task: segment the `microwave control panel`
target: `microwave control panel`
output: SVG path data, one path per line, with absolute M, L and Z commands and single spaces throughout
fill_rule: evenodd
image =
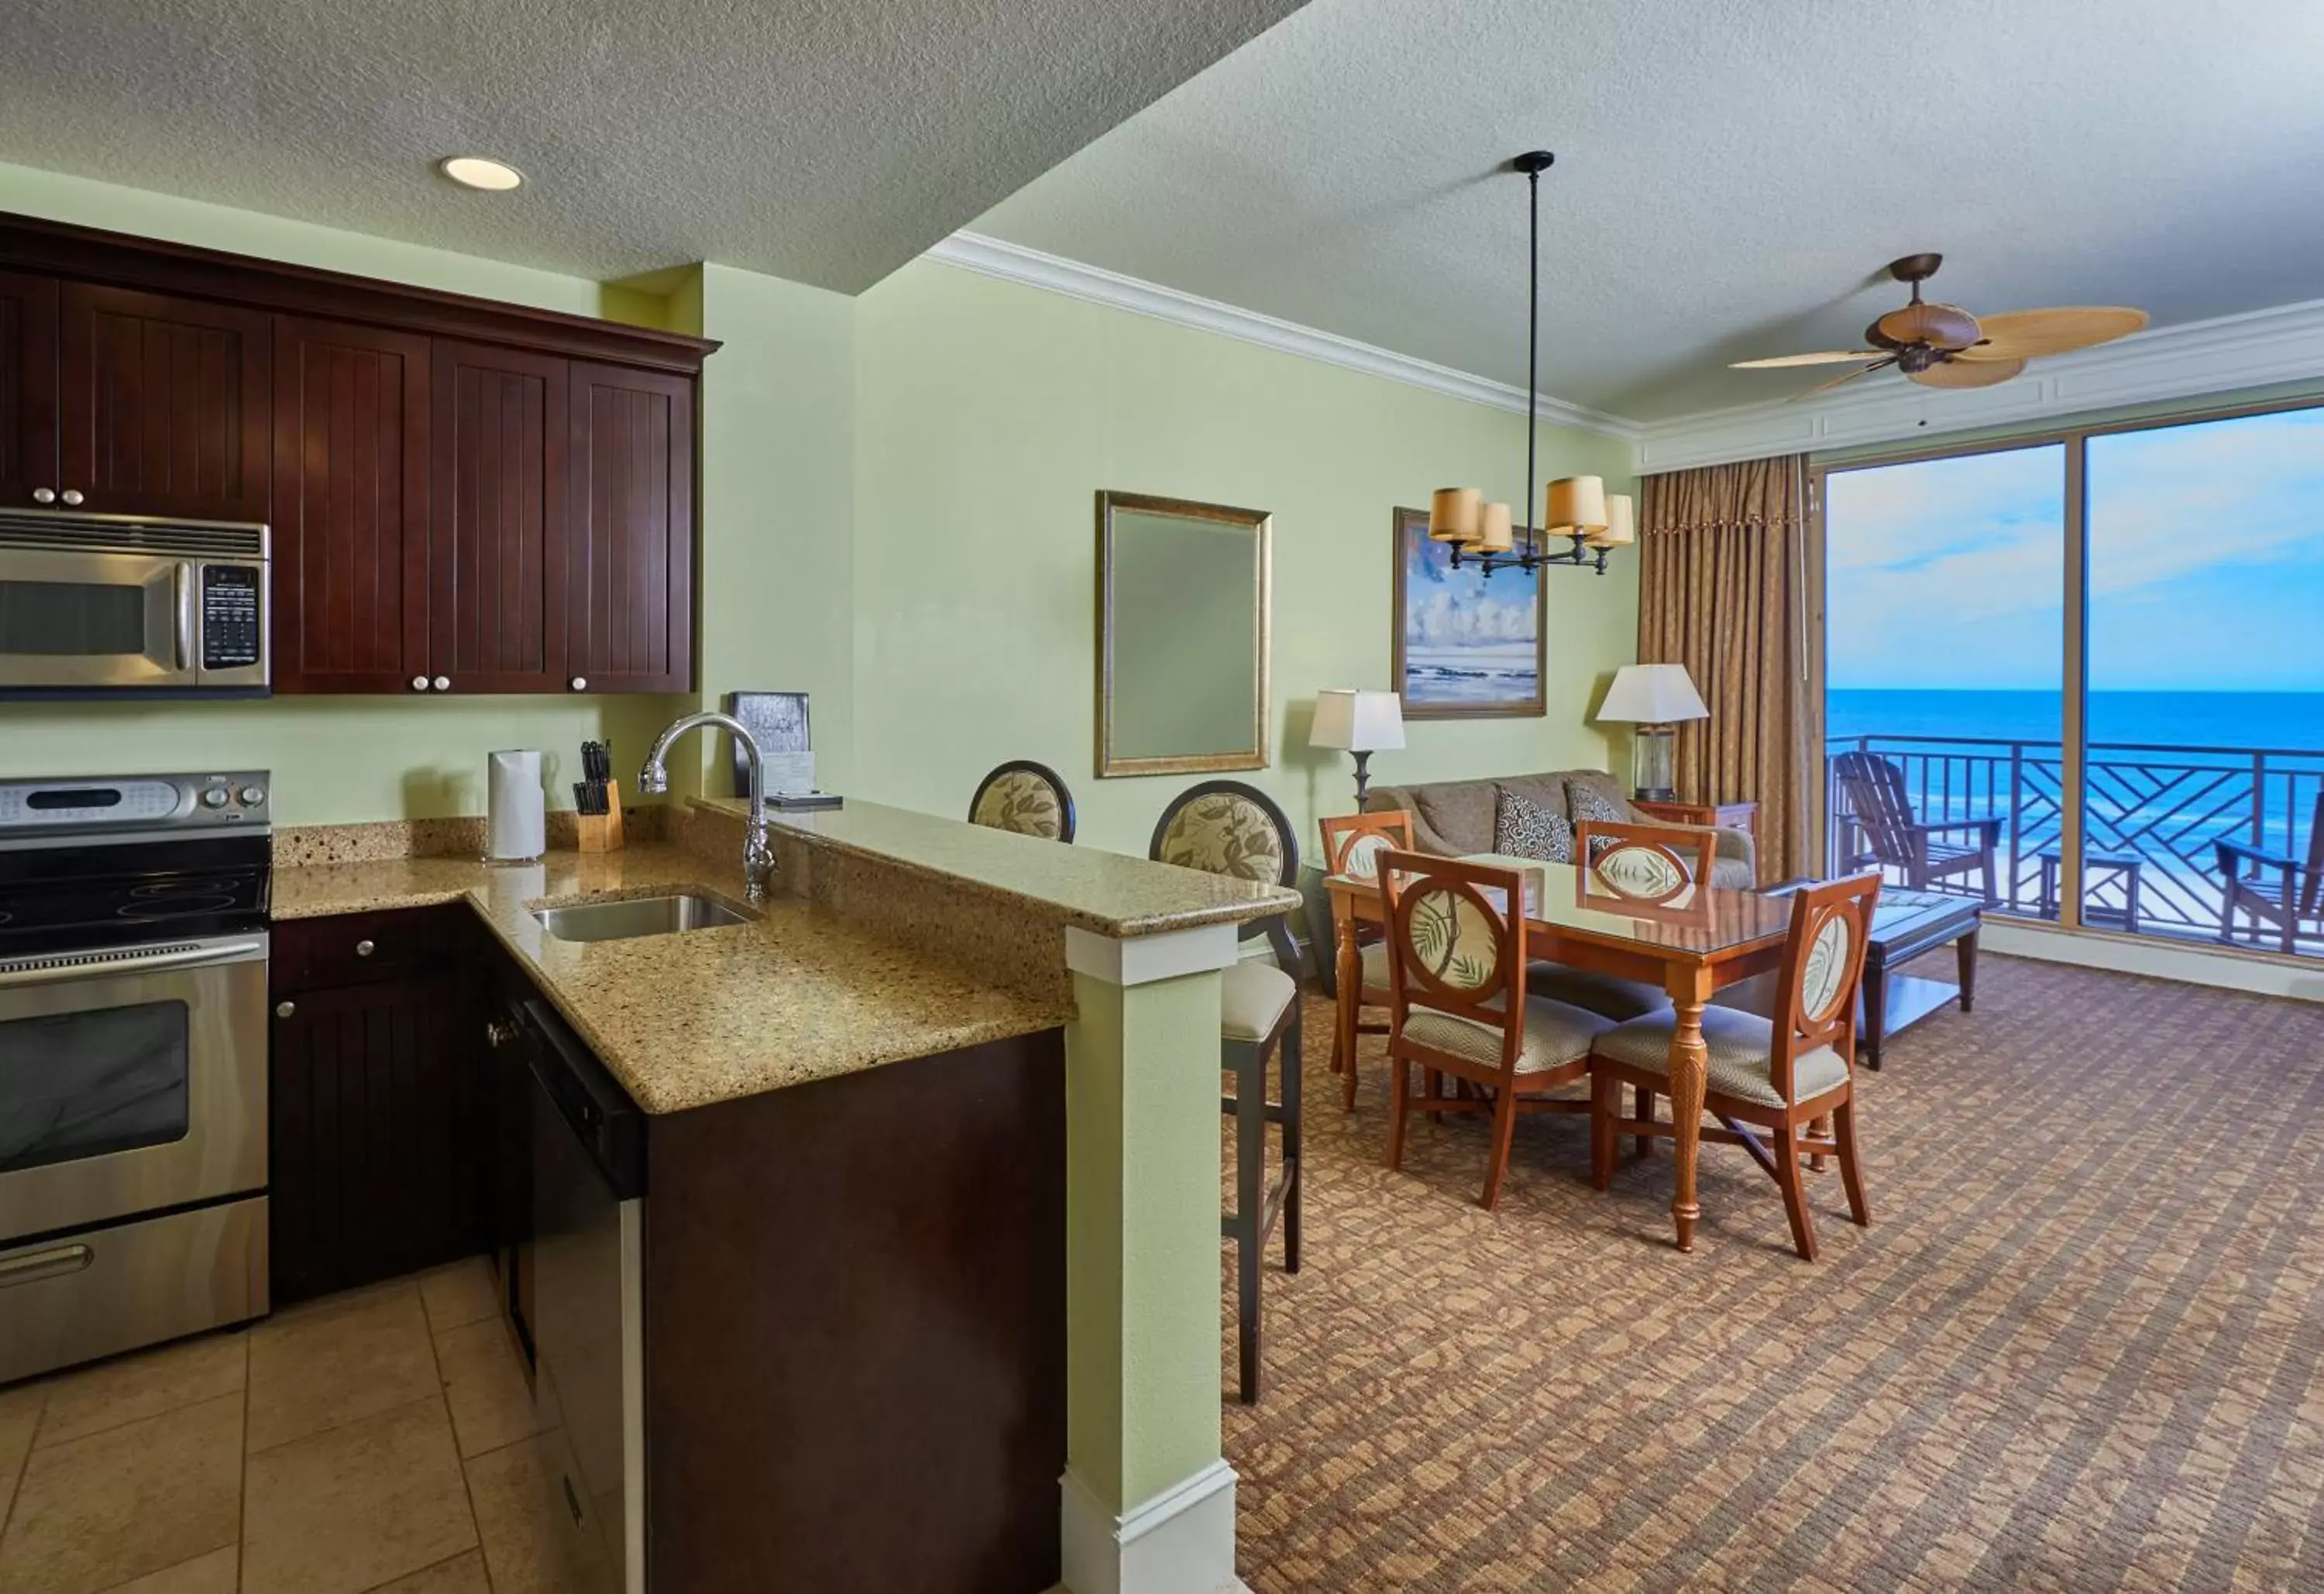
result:
M 262 570 L 254 566 L 209 564 L 202 568 L 202 665 L 205 669 L 217 670 L 253 667 L 261 662 L 260 587 Z

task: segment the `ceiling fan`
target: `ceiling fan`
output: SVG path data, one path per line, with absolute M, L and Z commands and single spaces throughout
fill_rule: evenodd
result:
M 2052 308 L 2005 313 L 1980 319 L 1958 305 L 1923 300 L 1921 285 L 1939 270 L 1942 255 L 1927 252 L 1898 258 L 1886 268 L 1895 280 L 1912 285 L 1909 304 L 1878 318 L 1864 333 L 1868 348 L 1803 354 L 1736 362 L 1735 369 L 1781 369 L 1864 361 L 1870 363 L 1795 396 L 1807 398 L 1893 365 L 1915 382 L 1936 388 L 1968 389 L 1995 385 L 2021 373 L 2029 359 L 2089 347 L 2144 328 L 2149 318 L 2143 310 L 2119 307 Z

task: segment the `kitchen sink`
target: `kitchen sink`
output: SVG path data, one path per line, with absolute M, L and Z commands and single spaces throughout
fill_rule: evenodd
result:
M 711 897 L 689 892 L 596 901 L 536 909 L 533 916 L 552 937 L 571 942 L 604 941 L 688 932 L 750 922 L 750 916 Z

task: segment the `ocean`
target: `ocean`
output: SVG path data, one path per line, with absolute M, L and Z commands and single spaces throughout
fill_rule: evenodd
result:
M 2090 859 L 2136 857 L 2142 864 L 2139 929 L 2213 935 L 2219 926 L 2220 873 L 2213 842 L 2229 838 L 2300 858 L 2305 856 L 2324 785 L 2324 693 L 2091 692 L 2086 815 Z M 2040 854 L 2060 846 L 2061 696 L 2056 692 L 1837 689 L 1827 694 L 1827 749 L 1837 753 L 1862 738 L 1899 769 L 1922 820 L 2005 815 L 2003 896 L 2015 911 L 2051 915 L 2055 908 L 2042 900 Z M 2125 874 L 2108 864 L 2091 873 L 2092 904 L 2121 915 Z M 1971 739 L 2002 745 L 1960 746 L 1950 739 Z
M 2098 744 L 2302 751 L 2324 759 L 2324 693 L 2098 692 L 2089 694 L 2089 742 Z M 2061 735 L 2061 694 L 2055 692 L 1964 690 L 1893 690 L 1852 688 L 1830 690 L 1825 703 L 1829 737 L 1969 737 L 2056 743 Z

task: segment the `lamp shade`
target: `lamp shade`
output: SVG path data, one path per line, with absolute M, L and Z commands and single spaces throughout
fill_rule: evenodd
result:
M 1440 488 L 1433 494 L 1428 532 L 1433 540 L 1465 545 L 1474 543 L 1480 536 L 1482 504 L 1481 491 L 1472 487 Z
M 1342 751 L 1362 751 L 1402 749 L 1405 743 L 1400 699 L 1396 692 L 1363 689 L 1327 689 L 1318 693 L 1310 738 L 1312 747 Z
M 1545 526 L 1549 534 L 1587 534 L 1604 528 L 1608 524 L 1607 503 L 1602 477 L 1579 476 L 1556 479 L 1548 484 Z
M 1710 714 L 1683 665 L 1663 663 L 1621 666 L 1597 715 L 1598 720 L 1656 724 L 1706 719 Z
M 1628 546 L 1636 541 L 1634 501 L 1629 495 L 1608 494 L 1605 500 L 1607 520 L 1602 530 L 1585 535 L 1586 544 L 1592 548 L 1602 549 Z
M 1511 508 L 1508 503 L 1489 502 L 1482 506 L 1479 540 L 1474 546 L 1484 553 L 1508 553 L 1513 548 Z

